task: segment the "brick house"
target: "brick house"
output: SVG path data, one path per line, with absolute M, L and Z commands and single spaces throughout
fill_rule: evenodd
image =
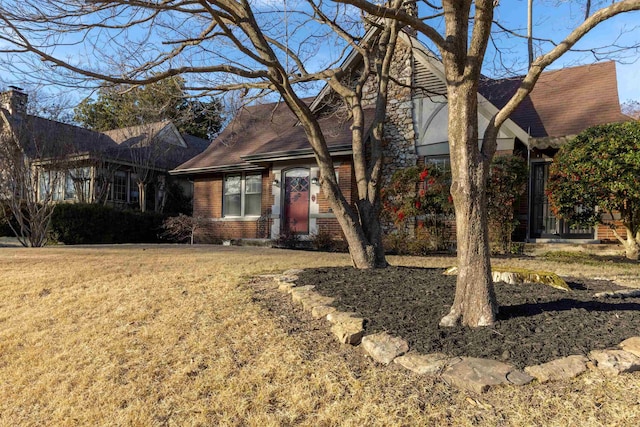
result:
M 305 237 L 325 230 L 339 236 L 339 227 L 317 183 L 318 169 L 304 132 L 284 103 L 245 106 L 204 152 L 171 171 L 174 176 L 188 176 L 194 182 L 194 215 L 209 219 L 197 238 L 200 243 L 228 239 L 276 238 L 284 233 L 295 233 Z M 547 239 L 582 241 L 608 240 L 612 238 L 608 229 L 571 229 L 555 218 L 549 209 L 544 192 L 549 163 L 561 144 L 584 129 L 599 124 L 627 120 L 620 111 L 614 62 L 604 62 L 543 73 L 533 91 L 500 130 L 497 155 L 516 154 L 529 160 L 531 173 L 529 190 L 521 206 L 518 239 L 532 241 Z M 447 127 L 448 111 L 442 63 L 414 37 L 402 33 L 397 47 L 392 74 L 402 85 L 391 84 L 387 117 L 385 123 L 385 160 L 384 175 L 387 179 L 399 168 L 425 163 L 435 163 L 446 169 L 449 163 Z M 352 170 L 349 122 L 325 113 L 332 96 L 327 85 L 317 96 L 306 100 L 317 114 L 335 163 L 340 186 L 346 198 L 352 202 L 355 194 Z M 479 130 L 481 135 L 492 116 L 508 99 L 518 86 L 520 78 L 498 80 L 486 79 L 482 82 L 479 97 Z M 343 67 L 360 67 L 356 54 L 344 62 Z M 371 122 L 372 110 L 365 110 L 366 124 Z
M 142 197 L 147 210 L 161 210 L 165 202 L 169 179 L 181 188 L 187 197 L 191 197 L 192 185 L 183 177 L 169 177 L 168 171 L 200 153 L 209 145 L 209 141 L 179 132 L 175 125 L 169 121 L 159 122 L 102 132 L 97 132 L 71 125 L 27 114 L 28 95 L 17 87 L 0 94 L 0 128 L 5 138 L 11 137 L 18 141 L 36 176 L 34 185 L 38 201 L 99 203 L 119 208 L 140 208 Z M 142 192 L 140 183 L 143 175 L 147 185 Z

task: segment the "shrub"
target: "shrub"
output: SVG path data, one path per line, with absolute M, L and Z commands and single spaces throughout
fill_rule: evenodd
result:
M 142 213 L 138 212 L 117 210 L 110 207 L 94 204 L 60 204 L 56 208 L 52 217 L 51 232 L 57 236 L 60 242 L 70 245 L 81 244 L 145 243 L 156 243 L 160 241 L 158 236 L 164 217 L 158 214 L 149 212 Z
M 512 234 L 519 223 L 516 214 L 518 203 L 526 188 L 528 172 L 525 160 L 516 156 L 496 156 L 491 163 L 489 182 L 487 188 L 487 207 L 490 243 L 492 251 L 497 253 L 508 254 L 512 252 Z
M 553 212 L 573 226 L 605 224 L 612 228 L 614 235 L 624 247 L 627 258 L 637 260 L 640 256 L 640 166 L 640 121 L 600 125 L 587 129 L 559 149 L 550 168 L 548 185 L 546 191 Z M 617 232 L 615 219 L 618 215 L 626 231 L 626 237 Z
M 428 165 L 423 167 L 416 166 L 398 170 L 394 174 L 388 187 L 382 191 L 383 209 L 383 217 L 394 223 L 396 231 L 386 236 L 385 248 L 389 251 L 396 253 L 423 253 L 442 250 L 449 246 L 447 239 L 447 230 L 452 219 L 453 208 L 452 201 L 449 191 L 450 181 L 450 176 L 434 165 Z M 418 230 L 414 229 L 417 222 Z M 409 251 L 409 245 L 414 249 Z
M 310 241 L 312 246 L 315 250 L 329 252 L 345 252 L 349 249 L 343 234 L 341 238 L 337 239 L 324 227 L 321 226 L 318 232 L 312 235 Z
M 174 216 L 178 214 L 188 215 L 192 215 L 193 205 L 192 198 L 184 194 L 184 190 L 177 182 L 169 181 L 167 185 L 166 194 L 166 200 L 163 212 L 169 215 L 173 215 Z
M 275 241 L 274 243 L 275 247 L 293 249 L 298 248 L 301 242 L 300 235 L 288 230 L 283 230 Z
M 163 221 L 162 227 L 164 231 L 162 232 L 161 237 L 176 242 L 188 242 L 193 245 L 194 241 L 194 237 L 195 233 L 205 222 L 204 218 L 188 216 L 183 214 L 178 214 L 180 215 L 167 218 Z

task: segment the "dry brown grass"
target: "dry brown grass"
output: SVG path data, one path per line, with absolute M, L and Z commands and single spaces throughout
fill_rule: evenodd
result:
M 301 425 L 317 426 L 410 425 L 624 425 L 635 426 L 640 418 L 640 374 L 608 378 L 596 372 L 559 384 L 499 388 L 481 396 L 452 389 L 442 383 L 412 375 L 394 366 L 385 368 L 375 365 L 354 348 L 337 346 L 319 322 L 308 323 L 302 314 L 290 311 L 283 298 L 281 307 L 267 307 L 255 288 L 247 285 L 248 277 L 303 266 L 349 265 L 346 255 L 245 248 L 168 246 L 126 246 L 81 248 L 0 249 L 0 426 L 83 425 L 247 425 L 252 426 Z M 392 263 L 401 265 L 450 266 L 452 258 L 401 258 L 391 258 Z M 593 267 L 595 276 L 639 274 L 626 266 L 607 272 Z M 583 268 L 547 265 L 543 269 L 565 274 L 560 268 L 575 268 L 576 273 L 593 274 Z M 535 265 L 523 260 L 521 267 L 530 268 Z

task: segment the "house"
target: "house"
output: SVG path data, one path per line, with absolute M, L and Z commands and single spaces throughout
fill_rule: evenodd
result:
M 194 215 L 209 219 L 198 238 L 201 243 L 223 239 L 274 238 L 291 233 L 306 237 L 322 231 L 339 235 L 339 226 L 318 186 L 318 168 L 303 131 L 296 119 L 282 102 L 249 106 L 242 109 L 212 144 L 203 152 L 171 171 L 172 176 L 187 176 L 194 182 Z M 590 126 L 627 119 L 620 111 L 614 62 L 604 62 L 543 73 L 533 91 L 499 131 L 497 155 L 514 154 L 522 156 L 530 162 L 531 172 L 529 191 L 521 207 L 518 239 L 532 241 L 544 239 L 575 239 L 580 241 L 611 240 L 608 229 L 572 229 L 552 215 L 544 192 L 549 165 L 556 150 L 563 142 Z M 391 84 L 385 131 L 385 174 L 387 180 L 397 168 L 426 163 L 435 163 L 446 169 L 450 163 L 447 129 L 448 110 L 443 66 L 438 59 L 414 37 L 402 32 L 395 56 L 393 68 L 394 77 L 405 85 Z M 345 197 L 353 203 L 355 194 L 351 158 L 349 122 L 332 115 L 322 116 L 331 100 L 331 91 L 327 85 L 317 96 L 306 101 L 318 116 L 335 164 L 339 183 Z M 482 82 L 478 97 L 480 135 L 484 131 L 491 117 L 513 94 L 522 78 L 495 80 L 487 78 Z M 352 55 L 344 62 L 343 67 L 360 67 L 357 56 Z M 365 110 L 365 123 L 370 123 L 371 110 Z
M 36 175 L 33 186 L 39 201 L 100 203 L 120 208 L 130 208 L 161 211 L 167 200 L 168 182 L 168 171 L 200 153 L 208 146 L 209 141 L 181 133 L 172 122 L 165 121 L 103 132 L 97 132 L 71 125 L 27 114 L 28 95 L 18 88 L 12 88 L 0 94 L 0 127 L 18 143 Z M 191 197 L 192 184 L 183 178 L 177 177 L 170 180 L 180 186 L 185 196 Z

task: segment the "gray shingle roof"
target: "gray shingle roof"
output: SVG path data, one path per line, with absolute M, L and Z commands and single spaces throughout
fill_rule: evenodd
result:
M 50 158 L 60 158 L 70 156 L 86 155 L 124 162 L 135 162 L 135 158 L 145 157 L 145 151 L 150 151 L 149 143 L 158 138 L 163 146 L 162 155 L 156 160 L 155 167 L 168 170 L 174 168 L 204 151 L 210 142 L 195 136 L 180 134 L 180 136 L 167 134 L 162 136 L 163 130 L 172 125 L 170 121 L 166 121 L 103 132 L 98 132 L 76 126 L 29 115 L 9 115 L 6 109 L 2 111 L 16 134 L 20 136 L 25 151 L 29 157 Z M 180 137 L 187 147 L 167 143 L 168 136 L 174 136 L 177 141 Z

